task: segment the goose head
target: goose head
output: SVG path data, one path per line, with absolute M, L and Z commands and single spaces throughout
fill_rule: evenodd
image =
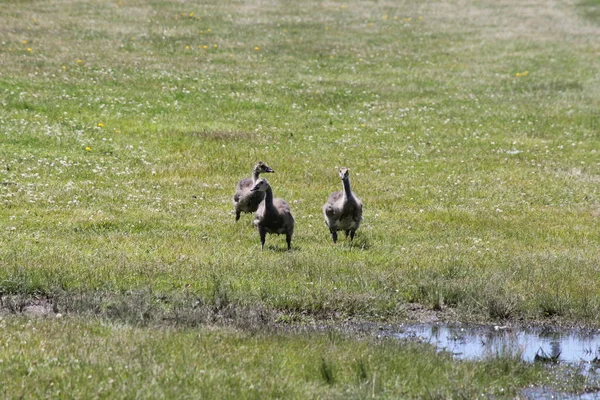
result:
M 260 161 L 255 165 L 254 170 L 255 172 L 262 173 L 273 173 L 276 172 L 265 163 L 261 161 Z
M 269 182 L 265 179 L 263 178 L 258 179 L 256 182 L 250 190 L 252 192 L 263 191 L 261 192 L 267 191 L 267 190 L 270 186 Z
M 339 171 L 339 175 L 342 180 L 345 180 L 349 178 L 349 169 L 344 167 L 341 167 Z

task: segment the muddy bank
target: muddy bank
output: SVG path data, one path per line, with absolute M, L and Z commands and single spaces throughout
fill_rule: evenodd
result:
M 204 299 L 190 295 L 163 296 L 149 291 L 134 291 L 120 294 L 96 291 L 98 292 L 75 293 L 63 292 L 50 295 L 0 295 L 0 314 L 16 314 L 47 317 L 61 317 L 67 315 L 91 315 L 101 318 L 108 318 L 136 324 L 164 324 L 191 327 L 204 324 L 233 325 L 241 328 L 264 329 L 334 329 L 353 334 L 369 334 L 375 332 L 397 332 L 402 325 L 411 324 L 475 324 L 483 326 L 503 326 L 509 328 L 541 328 L 553 330 L 570 329 L 590 330 L 600 328 L 600 324 L 587 321 L 576 321 L 555 316 L 545 319 L 530 319 L 518 318 L 498 321 L 481 319 L 480 317 L 459 312 L 453 308 L 433 309 L 419 304 L 409 303 L 404 305 L 399 315 L 373 318 L 372 316 L 350 315 L 341 312 L 322 310 L 318 311 L 274 309 L 263 304 L 240 304 L 225 298 Z

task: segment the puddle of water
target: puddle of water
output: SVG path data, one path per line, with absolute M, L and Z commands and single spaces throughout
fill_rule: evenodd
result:
M 520 355 L 524 361 L 531 362 L 538 356 L 548 357 L 561 362 L 572 363 L 585 362 L 600 366 L 600 362 L 594 363 L 600 359 L 600 331 L 551 331 L 540 329 L 517 329 L 501 327 L 494 327 L 459 325 L 418 324 L 403 327 L 401 332 L 395 334 L 396 337 L 417 339 L 433 345 L 439 349 L 451 352 L 457 359 L 476 360 L 495 355 Z
M 419 340 L 434 346 L 440 351 L 449 351 L 455 358 L 467 360 L 480 360 L 491 356 L 504 355 L 519 356 L 523 361 L 532 362 L 541 357 L 564 364 L 576 365 L 577 369 L 591 379 L 597 380 L 600 369 L 600 331 L 528 329 L 466 325 L 425 324 L 403 326 L 401 331 L 392 335 L 398 338 Z M 532 387 L 521 390 L 519 398 L 531 400 L 561 399 L 566 400 L 600 400 L 600 392 L 577 394 L 560 392 L 547 387 Z M 565 375 L 561 379 L 570 379 Z M 563 376 L 557 371 L 558 377 Z
M 600 399 L 600 394 L 596 392 L 592 393 L 575 394 L 571 394 L 562 392 L 555 391 L 549 388 L 541 387 L 536 387 L 534 388 L 527 388 L 520 392 L 520 396 L 525 399 L 530 400 L 596 400 Z

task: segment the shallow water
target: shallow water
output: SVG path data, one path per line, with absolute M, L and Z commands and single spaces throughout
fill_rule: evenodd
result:
M 399 338 L 413 338 L 433 345 L 440 350 L 451 352 L 458 359 L 475 360 L 497 355 L 518 355 L 525 361 L 532 362 L 538 356 L 550 358 L 564 363 L 589 363 L 591 368 L 595 370 L 596 364 L 600 368 L 600 351 L 600 331 L 576 331 L 537 329 L 519 329 L 496 326 L 492 327 L 471 325 L 420 324 L 404 326 L 395 336 Z
M 596 392 L 592 393 L 575 394 L 560 392 L 555 391 L 551 389 L 542 387 L 537 387 L 533 388 L 526 388 L 520 393 L 520 397 L 525 399 L 532 400 L 596 400 L 600 399 L 600 394 Z
M 523 329 L 494 326 L 432 324 L 406 325 L 393 336 L 404 339 L 414 339 L 433 345 L 440 351 L 449 351 L 455 358 L 467 360 L 479 360 L 500 355 L 519 356 L 523 361 L 532 362 L 541 357 L 562 364 L 576 365 L 578 370 L 594 381 L 598 380 L 600 369 L 600 330 L 591 331 L 573 330 Z M 547 387 L 531 387 L 525 389 L 519 394 L 519 398 L 531 400 L 561 399 L 566 400 L 600 400 L 600 392 L 578 394 L 559 392 Z M 560 380 L 568 380 L 569 376 L 557 374 Z

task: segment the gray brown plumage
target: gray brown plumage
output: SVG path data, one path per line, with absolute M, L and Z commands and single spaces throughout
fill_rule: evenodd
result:
M 258 208 L 260 203 L 265 199 L 265 192 L 256 191 L 252 192 L 251 189 L 259 178 L 260 173 L 272 173 L 275 171 L 262 161 L 259 161 L 255 166 L 252 173 L 252 178 L 245 178 L 239 181 L 236 187 L 236 191 L 233 197 L 233 201 L 236 214 L 235 220 L 238 221 L 242 212 L 247 213 L 255 212 Z
M 256 213 L 253 223 L 258 229 L 261 242 L 261 248 L 264 249 L 266 234 L 285 234 L 288 250 L 291 250 L 291 240 L 294 229 L 294 220 L 289 205 L 283 200 L 279 198 L 273 198 L 273 193 L 270 185 L 266 179 L 260 178 L 254 185 L 251 190 L 253 192 L 259 192 L 265 194 L 265 199 L 260 205 Z
M 341 191 L 332 193 L 323 207 L 323 212 L 326 224 L 330 231 L 334 243 L 337 243 L 337 231 L 344 231 L 346 236 L 350 235 L 352 241 L 356 231 L 359 227 L 362 220 L 362 204 L 360 200 L 351 190 L 349 176 L 349 170 L 346 168 L 340 168 L 339 175 L 343 183 L 343 190 Z

